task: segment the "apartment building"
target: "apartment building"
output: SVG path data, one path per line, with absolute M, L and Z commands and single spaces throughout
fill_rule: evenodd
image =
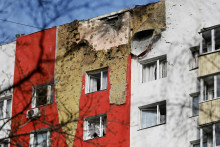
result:
M 0 46 L 0 61 L 7 63 L 0 67 L 1 90 L 10 85 L 14 85 L 13 90 L 1 94 L 0 101 L 0 123 L 4 123 L 12 115 L 12 120 L 8 122 L 0 132 L 0 146 L 9 146 L 5 143 L 10 141 L 10 146 L 43 146 L 47 147 L 54 146 L 70 146 L 79 147 L 102 146 L 115 147 L 120 146 L 127 147 L 131 146 L 138 147 L 146 146 L 153 147 L 216 147 L 220 145 L 219 102 L 220 91 L 219 60 L 220 20 L 216 19 L 220 16 L 220 2 L 213 0 L 208 1 L 202 0 L 189 1 L 191 0 L 163 0 L 162 1 L 119 11 L 86 20 L 76 20 L 70 23 L 18 37 L 15 42 Z M 2 137 L 7 138 L 8 134 L 10 139 L 1 140 Z
M 166 27 L 161 33 L 161 37 L 151 45 L 151 49 L 143 56 L 137 57 L 132 57 L 131 72 L 131 131 L 130 138 L 131 146 L 144 146 L 157 147 L 161 146 L 172 147 L 176 146 L 181 147 L 214 147 L 219 146 L 219 122 L 218 95 L 219 79 L 218 75 L 219 71 L 218 65 L 219 33 L 219 19 L 216 19 L 220 14 L 219 8 L 220 4 L 218 1 L 195 1 L 165 0 L 166 14 Z M 141 45 L 139 49 L 141 53 Z M 131 48 L 131 51 L 135 50 Z
M 15 60 L 15 54 L 16 42 L 12 42 L 10 43 L 1 45 L 0 48 L 0 55 L 1 63 L 5 63 L 0 65 L 0 88 L 2 92 L 1 91 L 0 98 L 0 127 L 1 125 L 0 134 L 0 139 L 2 139 L 2 141 L 0 141 L 0 146 L 4 146 L 8 145 L 10 141 L 8 137 L 10 133 L 11 125 L 10 116 L 11 118 L 11 108 L 12 104 L 13 90 L 8 88 L 13 85 L 14 66 Z

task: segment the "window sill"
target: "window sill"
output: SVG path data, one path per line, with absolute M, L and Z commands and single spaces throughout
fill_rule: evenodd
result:
M 85 142 L 90 140 L 97 139 L 107 136 L 105 135 L 103 136 L 94 138 L 88 139 L 83 139 L 84 142 L 85 140 Z
M 213 99 L 200 102 L 198 102 L 200 103 L 198 104 L 207 102 L 212 101 L 218 99 L 220 99 L 220 97 L 216 97 L 218 98 L 213 98 Z
M 50 103 L 48 104 L 40 105 L 33 108 L 31 109 L 38 108 L 46 106 L 53 104 L 54 103 Z
M 217 50 L 205 53 L 203 53 L 200 55 L 198 56 L 203 56 L 209 54 L 215 53 L 220 51 L 220 49 L 217 49 Z
M 192 67 L 189 71 L 197 70 L 199 68 L 197 67 L 193 68 Z
M 193 116 L 189 116 L 189 118 L 195 118 L 199 116 L 200 115 L 191 115 Z
M 145 84 L 156 81 L 160 81 L 160 80 L 168 78 L 166 77 L 168 76 L 161 78 L 158 79 L 145 82 L 141 82 L 141 84 Z
M 104 91 L 108 89 L 102 89 L 104 90 L 100 90 L 92 92 L 85 93 L 85 95 L 91 94 L 94 93 Z
M 137 131 L 139 131 L 151 128 L 163 125 L 167 124 L 165 123 L 161 123 L 163 124 L 159 124 L 145 128 L 138 129 Z

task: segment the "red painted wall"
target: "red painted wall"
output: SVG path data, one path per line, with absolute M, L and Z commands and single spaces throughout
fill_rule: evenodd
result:
M 12 117 L 13 115 L 12 124 L 11 123 L 12 128 L 11 135 L 15 136 L 10 140 L 16 144 L 20 144 L 23 146 L 29 146 L 30 134 L 25 135 L 23 134 L 29 133 L 34 130 L 51 126 L 56 127 L 54 126 L 59 125 L 58 116 L 57 106 L 55 102 L 55 96 L 52 104 L 39 107 L 41 111 L 41 116 L 38 120 L 30 121 L 26 117 L 27 110 L 31 109 L 32 87 L 38 85 L 49 82 L 54 80 L 55 57 L 56 41 L 56 27 L 49 29 L 28 35 L 17 38 L 15 63 L 14 80 L 15 86 L 13 92 Z M 65 146 L 65 135 L 57 132 L 52 132 L 52 146 Z M 58 131 L 63 131 L 59 129 Z
M 120 105 L 109 104 L 109 94 L 111 83 L 109 79 L 109 73 L 108 76 L 108 86 L 107 90 L 100 91 L 88 94 L 85 94 L 85 90 L 83 87 L 85 87 L 85 74 L 83 77 L 82 82 L 83 80 L 81 95 L 80 100 L 80 112 L 79 114 L 80 120 L 77 125 L 77 129 L 74 141 L 74 147 L 85 147 L 96 146 L 119 147 L 129 147 L 130 145 L 130 105 L 131 71 L 131 57 L 129 57 L 127 67 L 127 91 L 126 104 Z M 85 141 L 82 140 L 83 136 L 83 119 L 87 117 L 97 115 L 103 113 L 107 113 L 107 125 L 106 136 L 98 138 Z M 111 70 L 110 68 L 108 72 Z

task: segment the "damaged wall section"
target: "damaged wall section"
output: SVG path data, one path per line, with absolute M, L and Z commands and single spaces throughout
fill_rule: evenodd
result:
M 165 29 L 166 27 L 165 5 L 165 1 L 160 1 L 162 2 L 152 3 L 147 5 L 141 6 L 136 6 L 133 10 L 132 8 L 132 13 L 133 15 L 131 21 L 131 28 L 133 31 L 133 35 L 131 39 L 131 53 L 137 56 L 144 55 L 144 53 L 148 52 L 151 47 L 152 43 L 156 42 L 159 37 L 160 37 L 161 33 L 161 31 Z
M 126 103 L 126 88 L 127 78 L 126 80 L 127 70 L 128 58 L 130 54 L 130 48 L 128 44 L 128 40 L 129 20 L 129 13 L 126 12 L 125 14 L 120 14 L 116 20 L 109 21 L 108 20 L 93 20 L 89 22 L 85 21 L 81 22 L 75 21 L 71 23 L 60 26 L 58 30 L 57 58 L 56 63 L 56 77 L 58 82 L 56 84 L 56 93 L 58 105 L 59 117 L 60 123 L 62 124 L 68 121 L 73 121 L 66 126 L 64 130 L 73 135 L 68 137 L 68 144 L 72 146 L 75 133 L 77 126 L 77 121 L 79 117 L 79 101 L 82 94 L 81 93 L 82 78 L 86 71 L 90 71 L 103 68 L 107 66 L 109 70 L 110 84 L 111 84 L 110 89 L 109 100 L 111 104 L 116 104 L 118 105 Z M 115 25 L 118 22 L 122 22 Z

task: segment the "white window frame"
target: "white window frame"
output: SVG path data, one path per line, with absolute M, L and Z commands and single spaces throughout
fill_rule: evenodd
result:
M 40 107 L 43 106 L 53 103 L 54 89 L 54 87 L 52 83 L 46 83 L 44 84 L 38 85 L 33 87 L 32 90 L 32 108 Z M 41 87 L 45 87 L 43 86 L 47 86 L 47 95 L 46 93 L 47 97 L 47 103 L 43 105 L 36 106 L 37 101 L 37 97 L 36 90 L 37 89 Z
M 142 71 L 141 72 L 141 83 L 147 83 L 153 81 L 163 78 L 166 78 L 168 74 L 167 70 L 168 71 L 167 56 L 165 55 L 161 55 L 163 56 L 160 56 L 149 59 L 141 61 L 140 62 L 142 66 L 141 67 Z M 156 79 L 148 81 L 146 81 L 144 82 L 144 76 L 147 76 L 143 74 L 144 70 L 144 66 L 148 66 L 146 65 L 151 64 L 154 63 L 156 63 Z M 160 72 L 160 61 L 162 61 L 165 60 L 166 64 L 166 76 L 162 77 L 162 72 Z
M 7 147 L 11 146 L 10 145 L 10 141 L 9 140 L 5 140 L 1 142 L 0 141 L 0 145 L 3 147 L 5 147 L 4 144 L 7 144 Z
M 213 124 L 210 125 L 210 126 L 212 129 L 212 138 L 205 139 L 204 136 L 205 136 L 204 131 L 202 127 L 200 129 L 200 147 L 203 147 L 203 141 L 204 143 L 207 139 L 207 143 L 208 147 L 210 147 L 212 143 L 212 147 L 220 147 L 220 145 L 217 146 L 216 143 L 216 130 L 215 132 L 216 123 Z
M 102 68 L 104 69 L 99 69 L 94 71 L 86 72 L 86 76 L 85 87 L 85 93 L 87 94 L 99 91 L 106 90 L 108 88 L 108 68 Z M 101 73 L 100 82 L 100 90 L 95 91 L 91 91 L 90 88 L 90 78 L 92 74 L 99 74 L 97 73 Z M 103 72 L 107 72 L 107 83 L 106 83 L 107 85 L 105 87 L 107 88 L 104 88 L 103 83 Z
M 152 104 L 147 105 L 139 107 L 139 117 L 140 115 L 139 120 L 140 118 L 139 123 L 140 121 L 139 126 L 139 130 L 153 127 L 159 125 L 166 124 L 167 122 L 167 108 L 166 101 L 162 101 L 160 102 L 159 102 Z M 157 111 L 157 124 L 155 125 L 143 128 L 142 127 L 142 111 L 147 109 L 149 108 L 153 108 L 151 107 L 156 107 Z M 165 106 L 166 112 L 165 118 L 165 122 L 163 123 L 159 121 L 161 121 L 160 116 L 161 116 L 160 113 L 160 105 Z
M 219 28 L 215 28 L 205 31 L 201 32 L 200 37 L 200 55 L 205 54 L 206 54 L 218 51 L 220 50 L 220 48 L 216 49 L 215 46 L 216 48 L 216 36 L 215 38 L 216 30 L 214 30 L 220 28 L 218 27 Z M 209 51 L 207 46 L 207 52 L 203 53 L 203 41 L 205 40 L 202 35 L 204 35 L 202 34 L 208 31 L 210 31 L 211 35 L 211 39 L 210 37 L 211 40 L 210 51 Z
M 96 139 L 94 138 L 90 138 L 89 135 L 89 129 L 88 125 L 89 121 L 95 119 L 95 118 L 99 119 L 100 127 L 100 131 L 99 129 L 100 136 L 96 138 L 104 137 L 106 134 L 105 135 L 103 134 L 104 126 L 103 128 L 104 124 L 102 124 L 104 118 L 106 118 L 106 123 L 105 127 L 106 127 L 105 129 L 107 130 L 107 114 L 105 113 L 103 114 L 92 116 L 85 118 L 84 119 L 83 134 L 83 139 L 84 141 L 92 139 Z
M 29 147 L 36 147 L 34 145 L 34 141 L 35 135 L 43 133 L 47 133 L 47 147 L 51 147 L 52 145 L 52 132 L 48 130 L 49 131 L 40 131 L 41 129 L 37 130 L 35 132 L 31 132 L 30 134 L 30 138 Z M 44 127 L 43 129 L 45 129 Z
M 3 117 L 1 118 L 0 119 L 7 119 L 11 117 L 12 115 L 12 104 L 13 100 L 12 102 L 12 96 L 4 96 L 6 97 L 1 97 L 0 100 L 0 102 L 3 102 L 3 107 L 2 111 L 3 113 Z M 10 112 L 11 112 L 8 118 L 7 115 L 7 101 L 10 100 L 11 100 Z
M 204 83 L 204 78 L 201 78 L 200 81 L 200 103 L 205 101 L 213 100 L 208 97 L 208 98 L 209 99 L 205 100 L 204 95 L 206 95 L 207 91 L 207 89 Z M 217 84 L 218 84 L 217 81 L 217 76 L 220 76 L 220 74 L 214 74 L 216 75 L 207 76 L 210 77 L 214 77 L 214 86 L 213 84 L 214 88 L 214 94 L 213 99 L 215 99 L 220 98 L 220 97 L 217 96 L 217 87 L 218 89 Z

